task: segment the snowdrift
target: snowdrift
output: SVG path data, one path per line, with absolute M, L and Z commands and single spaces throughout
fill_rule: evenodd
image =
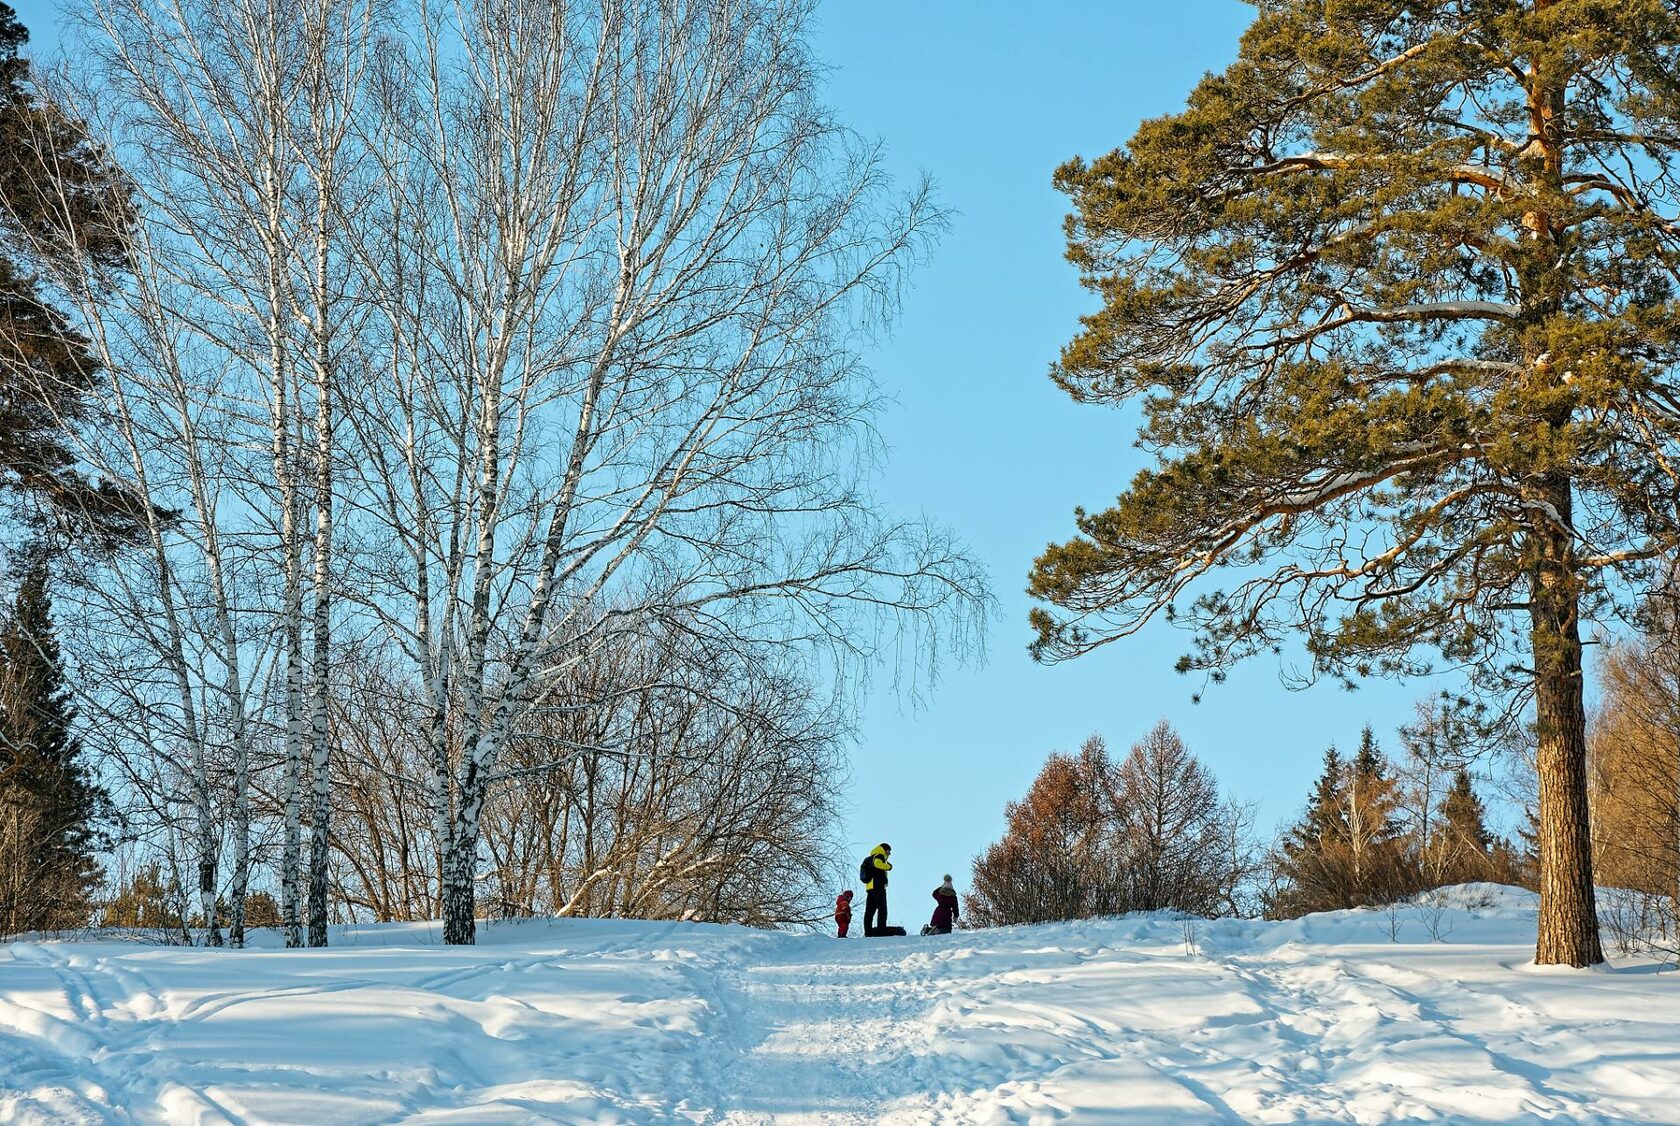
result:
M 1518 890 L 1475 884 L 1450 891 L 1435 908 L 1331 913 L 1280 924 L 1151 916 L 896 939 L 844 940 L 715 926 L 544 919 L 483 927 L 477 948 L 443 948 L 432 925 L 338 927 L 328 950 L 235 952 L 115 943 L 20 943 L 0 948 L 0 1122 L 359 1123 L 649 1122 L 1276 1123 L 1674 1123 L 1680 1120 L 1680 973 L 1637 962 L 1591 972 L 1541 970 L 1531 965 L 1534 899 Z

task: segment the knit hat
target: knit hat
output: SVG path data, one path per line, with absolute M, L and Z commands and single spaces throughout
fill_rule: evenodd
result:
M 946 874 L 943 878 L 943 886 L 949 888 L 953 886 L 953 880 L 951 874 Z

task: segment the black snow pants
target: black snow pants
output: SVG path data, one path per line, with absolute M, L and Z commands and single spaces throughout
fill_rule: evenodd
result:
M 866 895 L 866 904 L 864 916 L 864 936 L 876 936 L 887 924 L 887 895 L 885 886 L 876 886 L 868 889 Z

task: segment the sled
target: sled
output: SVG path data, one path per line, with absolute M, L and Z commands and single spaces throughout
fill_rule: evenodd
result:
M 902 926 L 891 926 L 887 927 L 882 927 L 868 933 L 866 937 L 902 937 L 907 935 L 907 931 Z

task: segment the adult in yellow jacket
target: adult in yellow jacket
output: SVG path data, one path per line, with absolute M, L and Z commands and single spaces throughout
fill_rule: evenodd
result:
M 887 925 L 887 896 L 888 874 L 892 867 L 890 862 L 891 846 L 885 842 L 873 849 L 862 865 L 860 872 L 866 891 L 866 902 L 864 918 L 864 936 L 876 936 L 882 933 Z

